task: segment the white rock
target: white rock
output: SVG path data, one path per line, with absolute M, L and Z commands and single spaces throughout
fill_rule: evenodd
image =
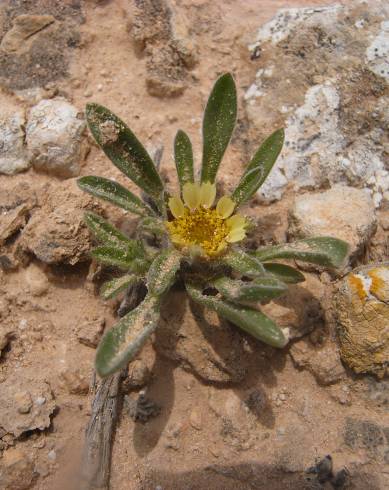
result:
M 307 91 L 304 104 L 297 109 L 287 120 L 285 131 L 285 145 L 282 153 L 265 184 L 259 191 L 259 196 L 265 200 L 275 200 L 280 198 L 288 183 L 292 181 L 296 189 L 308 189 L 317 187 L 328 181 L 332 175 L 331 181 L 339 180 L 339 167 L 334 156 L 341 151 L 344 140 L 338 129 L 338 118 L 339 96 L 335 87 L 331 84 L 314 85 Z
M 383 207 L 388 203 L 389 180 L 388 162 L 389 141 L 386 129 L 389 123 L 388 100 L 385 89 L 389 74 L 389 11 L 387 2 L 379 0 L 358 3 L 358 9 L 351 5 L 337 5 L 321 8 L 283 9 L 269 22 L 260 28 L 253 44 L 248 47 L 261 55 L 255 75 L 245 95 L 245 100 L 250 132 L 253 137 L 259 134 L 268 135 L 278 127 L 285 127 L 285 144 L 281 154 L 265 185 L 258 193 L 260 199 L 270 201 L 280 199 L 287 188 L 295 191 L 327 188 L 339 183 L 369 190 L 374 198 L 375 207 Z M 319 40 L 317 32 L 322 33 Z
M 9 174 L 15 174 L 28 168 L 30 164 L 24 144 L 24 133 L 23 129 L 25 122 L 25 118 L 24 111 L 18 109 L 10 113 L 6 113 L 0 116 L 0 173 Z
M 83 137 L 85 122 L 79 115 L 78 110 L 64 99 L 57 98 L 48 100 L 43 100 L 31 109 L 26 128 L 26 138 L 29 154 L 35 168 L 63 177 L 69 177 L 78 175 L 80 171 L 80 165 L 84 159 L 87 148 Z
M 307 8 L 292 8 L 282 9 L 277 13 L 275 17 L 261 27 L 257 33 L 256 42 L 248 47 L 252 50 L 266 42 L 270 42 L 274 45 L 287 38 L 293 29 L 313 16 L 317 15 L 330 16 L 332 17 L 341 7 L 337 4 L 329 7 Z
M 381 29 L 377 36 L 373 40 L 366 50 L 366 55 L 367 63 L 370 69 L 376 74 L 384 78 L 389 82 L 389 20 L 381 22 Z
M 296 238 L 302 238 L 316 236 L 331 236 L 345 240 L 350 246 L 350 255 L 355 255 L 361 252 L 375 231 L 377 222 L 372 198 L 363 190 L 345 186 L 337 185 L 327 191 L 301 195 L 296 197 L 294 206 L 290 212 L 289 234 Z

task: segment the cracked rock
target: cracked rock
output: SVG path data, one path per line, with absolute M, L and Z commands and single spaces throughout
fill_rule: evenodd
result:
M 7 53 L 11 53 L 17 51 L 23 47 L 25 43 L 29 38 L 54 22 L 55 18 L 51 15 L 35 15 L 23 14 L 16 17 L 13 21 L 13 26 L 4 36 L 0 44 L 0 49 Z
M 309 341 L 302 340 L 292 345 L 290 350 L 290 354 L 295 365 L 300 368 L 307 369 L 315 378 L 318 384 L 326 386 L 340 381 L 345 376 L 345 371 L 339 357 L 339 353 L 334 345 L 328 343 L 323 347 L 318 349 L 312 346 Z
M 169 0 L 136 0 L 136 6 L 132 29 L 132 37 L 138 49 L 145 52 L 147 60 L 146 64 L 147 72 L 146 84 L 149 94 L 159 97 L 170 97 L 177 96 L 184 92 L 187 86 L 188 71 L 197 63 L 197 53 L 189 34 L 185 19 L 174 8 Z
M 77 187 L 75 179 L 71 179 L 51 187 L 46 194 L 41 207 L 35 212 L 22 232 L 20 246 L 22 250 L 33 254 L 41 261 L 48 264 L 67 263 L 73 265 L 80 261 L 87 259 L 92 243 L 92 239 L 83 219 L 83 215 L 86 210 L 101 212 L 101 205 L 89 195 L 83 192 Z
M 24 132 L 23 128 L 25 123 L 25 118 L 24 111 L 18 108 L 14 108 L 11 113 L 6 112 L 0 115 L 0 173 L 11 175 L 27 169 L 30 165 L 30 161 L 24 143 Z
M 64 99 L 58 98 L 41 101 L 31 109 L 26 128 L 26 139 L 29 155 L 35 168 L 60 177 L 73 177 L 79 175 L 80 167 L 86 155 L 88 147 L 83 136 L 86 125 L 78 110 Z
M 377 223 L 373 201 L 365 191 L 338 185 L 327 191 L 301 195 L 296 197 L 294 205 L 290 212 L 289 219 L 289 234 L 295 238 L 306 238 L 316 236 L 332 236 L 346 241 L 349 245 L 351 258 L 361 254 L 375 231 Z
M 50 418 L 54 411 L 56 405 L 49 385 L 43 380 L 22 378 L 19 375 L 13 374 L 6 379 L 1 385 L 0 400 L 0 425 L 6 432 L 17 438 L 25 432 L 31 431 L 36 429 L 43 430 L 49 427 L 51 422 Z

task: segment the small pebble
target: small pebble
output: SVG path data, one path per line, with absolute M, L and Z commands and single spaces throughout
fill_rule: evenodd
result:
M 56 452 L 54 450 L 50 450 L 52 451 L 49 451 L 48 455 L 48 459 L 52 461 L 55 461 L 56 459 Z
M 41 406 L 45 404 L 46 400 L 46 398 L 44 397 L 37 397 L 35 400 L 35 404 L 39 406 Z

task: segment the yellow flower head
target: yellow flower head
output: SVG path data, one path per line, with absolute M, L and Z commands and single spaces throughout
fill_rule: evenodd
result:
M 223 252 L 229 243 L 238 242 L 245 238 L 246 219 L 242 215 L 233 214 L 235 203 L 227 196 L 221 197 L 215 208 L 212 208 L 216 195 L 216 185 L 207 182 L 201 184 L 187 183 L 183 186 L 182 195 L 183 200 L 178 196 L 170 197 L 169 202 L 169 208 L 175 220 L 166 223 L 172 242 L 179 248 L 200 249 L 205 256 L 210 257 L 216 256 Z

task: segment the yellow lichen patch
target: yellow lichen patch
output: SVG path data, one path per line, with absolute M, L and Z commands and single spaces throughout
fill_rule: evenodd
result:
M 379 267 L 369 270 L 368 274 L 372 281 L 370 288 L 370 292 L 381 301 L 389 301 L 389 275 L 384 267 Z
M 361 300 L 365 300 L 368 296 L 368 292 L 365 290 L 365 286 L 363 280 L 358 276 L 352 273 L 349 274 L 348 280 L 350 287 L 358 296 Z
M 185 184 L 183 188 L 183 202 L 179 196 L 170 198 L 169 207 L 174 219 L 165 223 L 169 232 L 171 240 L 179 249 L 187 249 L 189 254 L 194 250 L 199 251 L 208 258 L 220 255 L 227 247 L 229 243 L 237 242 L 245 238 L 246 219 L 242 216 L 238 215 L 231 216 L 236 205 L 228 196 L 223 196 L 219 201 L 216 208 L 212 208 L 217 190 L 214 184 L 204 183 L 200 184 Z

